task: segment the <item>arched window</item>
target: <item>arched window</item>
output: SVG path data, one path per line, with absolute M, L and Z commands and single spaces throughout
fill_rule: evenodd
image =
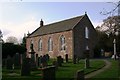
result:
M 30 44 L 30 48 L 33 52 L 33 42 L 34 44 L 33 40 L 31 40 Z
M 62 35 L 60 38 L 60 50 L 65 50 L 66 49 L 65 44 L 65 37 Z
M 89 32 L 88 27 L 85 27 L 85 38 L 87 38 L 88 40 L 89 36 Z
M 42 51 L 42 40 L 40 39 L 38 43 L 38 50 L 41 51 Z
M 52 51 L 53 49 L 53 42 L 51 38 L 51 36 L 48 40 L 48 51 Z

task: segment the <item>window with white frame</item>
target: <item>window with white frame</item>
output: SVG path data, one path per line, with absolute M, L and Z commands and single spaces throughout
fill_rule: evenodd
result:
M 53 42 L 51 38 L 51 36 L 48 40 L 48 51 L 52 51 L 53 49 Z
M 60 50 L 65 50 L 66 49 L 65 44 L 65 37 L 62 35 L 60 38 Z
M 38 43 L 38 50 L 41 51 L 42 51 L 42 40 L 40 39 Z
M 33 50 L 33 43 L 34 43 L 32 39 L 30 42 L 30 50 Z
M 85 38 L 87 38 L 88 40 L 89 36 L 89 32 L 88 27 L 85 27 Z

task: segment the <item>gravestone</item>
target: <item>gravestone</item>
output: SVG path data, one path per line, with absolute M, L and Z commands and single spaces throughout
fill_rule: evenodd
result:
M 38 54 L 36 54 L 36 67 L 40 66 L 38 64 Z
M 73 58 L 73 63 L 76 64 L 76 63 L 77 59 L 76 61 L 77 57 L 75 54 Z
M 21 71 L 21 76 L 30 76 L 31 67 L 30 64 L 30 58 L 27 58 L 23 60 Z
M 86 50 L 84 54 L 85 54 L 85 68 L 89 68 L 90 67 L 89 56 L 89 50 Z
M 52 65 L 53 63 L 53 67 L 54 65 L 56 70 L 58 69 L 58 65 L 57 61 L 53 61 Z
M 40 68 L 42 63 L 42 61 L 41 63 L 42 59 L 42 56 L 41 56 L 39 57 L 38 58 L 38 64 Z
M 58 66 L 62 66 L 63 60 L 64 59 L 60 56 L 58 56 L 57 59 Z
M 21 57 L 19 53 L 16 53 L 14 56 L 14 64 L 15 68 L 20 68 L 21 66 L 21 60 L 20 62 L 21 58 Z
M 42 66 L 42 67 L 46 67 L 47 65 L 47 59 L 45 55 L 44 55 L 41 60 Z
M 6 68 L 12 70 L 13 68 L 13 60 L 9 55 L 7 58 L 6 64 L 7 62 L 6 67 Z
M 7 59 L 2 59 L 2 67 L 6 67 L 6 63 Z
M 79 63 L 80 59 L 80 57 L 77 57 L 77 63 Z
M 66 53 L 65 58 L 66 64 L 68 61 L 68 53 L 67 55 Z
M 52 66 L 48 67 L 42 68 L 42 77 L 43 75 L 42 79 L 43 78 L 42 80 L 55 80 L 55 66 Z
M 45 55 L 47 60 L 48 62 L 50 57 L 48 54 Z
M 84 74 L 84 70 L 79 70 L 78 72 L 77 70 L 76 80 L 85 80 Z
M 31 64 L 31 69 L 36 69 L 36 65 L 35 58 L 35 52 L 32 52 L 31 55 L 31 60 L 30 58 L 31 62 L 30 60 Z

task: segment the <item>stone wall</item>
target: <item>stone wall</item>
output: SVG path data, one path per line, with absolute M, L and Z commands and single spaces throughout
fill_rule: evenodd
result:
M 86 46 L 88 46 L 90 51 L 90 57 L 93 57 L 94 53 L 93 55 L 93 50 L 95 46 L 96 42 L 97 44 L 97 38 L 98 40 L 96 30 L 94 28 L 91 22 L 88 18 L 87 16 L 84 16 L 81 21 L 77 24 L 73 31 L 74 43 L 74 54 L 80 57 L 80 58 L 84 58 L 84 54 L 83 54 L 86 49 Z M 89 38 L 85 38 L 85 27 L 89 28 L 88 29 Z
M 68 54 L 68 57 L 71 58 L 72 58 L 73 51 L 72 48 L 72 40 L 73 42 L 72 37 L 72 30 L 68 31 L 62 32 L 51 34 L 45 35 L 33 37 L 31 38 L 27 38 L 26 46 L 27 48 L 27 52 L 31 51 L 30 50 L 30 41 L 33 40 L 34 44 L 33 42 L 34 46 L 33 44 L 34 51 L 37 52 L 34 54 L 38 54 L 38 56 L 46 54 L 49 54 L 51 58 L 55 58 L 57 56 L 63 56 L 61 57 L 65 58 L 65 54 Z M 65 37 L 66 49 L 65 51 L 61 51 L 60 48 L 60 37 L 63 35 Z M 50 36 L 53 42 L 53 51 L 48 51 L 48 40 Z M 42 51 L 39 51 L 38 48 L 38 43 L 41 38 L 42 42 Z

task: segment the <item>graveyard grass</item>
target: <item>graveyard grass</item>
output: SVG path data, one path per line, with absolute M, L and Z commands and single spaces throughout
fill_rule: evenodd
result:
M 100 79 L 101 77 L 101 80 L 105 79 L 109 78 L 107 79 L 114 80 L 112 79 L 116 80 L 120 80 L 117 78 L 120 78 L 120 72 L 119 65 L 117 60 L 108 60 L 112 63 L 110 67 L 110 68 L 106 70 L 98 75 L 95 76 L 91 79 L 98 79 L 99 78 Z
M 63 62 L 62 67 L 58 67 L 58 69 L 56 71 L 56 79 L 65 78 L 69 80 L 70 79 L 75 78 L 75 75 L 78 70 L 83 70 L 84 69 L 85 74 L 87 74 L 98 69 L 103 67 L 105 64 L 105 62 L 101 60 L 96 60 L 92 59 L 94 60 L 90 60 L 90 68 L 89 69 L 85 69 L 84 66 L 84 60 L 80 60 L 80 62 L 76 64 L 73 64 L 71 60 L 69 63 L 64 63 Z M 15 69 L 14 71 L 8 70 L 7 71 L 4 67 L 3 70 L 3 74 L 2 72 L 3 78 L 2 80 L 29 80 L 27 79 L 32 80 L 40 80 L 42 78 L 40 74 L 41 74 L 41 71 L 39 70 L 35 70 L 31 72 L 31 76 L 20 76 L 20 69 Z M 12 72 L 16 73 L 12 75 L 11 71 Z M 50 63 L 49 64 L 53 61 L 52 60 L 48 62 Z

